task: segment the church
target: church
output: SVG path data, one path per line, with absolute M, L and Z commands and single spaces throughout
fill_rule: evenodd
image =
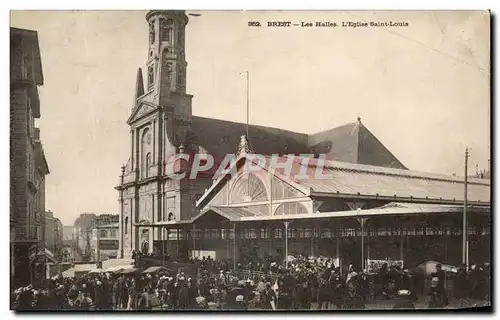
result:
M 218 239 L 222 244 L 218 254 L 227 257 L 241 256 L 234 242 L 231 253 L 229 239 L 279 239 L 278 233 L 269 235 L 264 222 L 275 216 L 313 215 L 317 212 L 342 212 L 364 208 L 370 209 L 406 200 L 432 204 L 459 205 L 463 187 L 456 177 L 431 177 L 410 171 L 362 124 L 361 119 L 330 130 L 309 135 L 275 128 L 253 125 L 235 122 L 199 117 L 192 114 L 192 96 L 186 92 L 187 63 L 185 53 L 185 29 L 189 19 L 183 11 L 149 11 L 145 17 L 149 27 L 149 47 L 144 81 L 142 69 L 137 72 L 134 106 L 127 122 L 130 128 L 130 157 L 122 168 L 119 187 L 120 237 L 119 257 L 130 258 L 132 250 L 160 250 L 175 251 L 177 256 L 194 254 L 197 239 L 206 239 L 205 243 Z M 217 159 L 223 159 L 226 154 L 235 154 L 247 131 L 252 153 L 263 155 L 311 154 L 324 156 L 330 169 L 342 172 L 356 172 L 369 173 L 361 184 L 346 186 L 341 200 L 329 201 L 339 195 L 337 181 L 331 181 L 331 186 L 321 185 L 325 193 L 312 195 L 310 191 L 316 188 L 315 182 L 304 188 L 281 177 L 249 176 L 244 184 L 247 188 L 231 189 L 234 194 L 230 197 L 227 183 L 216 181 L 211 175 L 199 176 L 195 179 L 173 179 L 168 171 L 169 161 L 177 154 L 208 154 Z M 422 185 L 413 185 L 415 193 L 408 190 L 403 197 L 383 192 L 393 190 L 391 184 L 410 189 L 414 177 L 440 185 L 422 194 Z M 489 182 L 477 182 L 477 204 L 489 204 Z M 236 223 L 241 217 L 252 217 L 253 229 L 241 229 L 236 237 Z M 198 235 L 193 222 L 208 216 L 215 215 L 202 223 L 209 225 L 206 230 L 207 237 Z M 369 177 L 405 176 L 405 184 L 398 179 L 388 180 L 382 185 Z M 230 201 L 246 205 L 229 213 L 219 206 L 231 207 Z M 218 223 L 210 227 L 210 221 L 216 221 L 215 217 L 232 221 L 221 229 Z M 302 202 L 295 205 L 280 206 L 284 199 L 294 197 Z M 371 190 L 364 194 L 355 189 L 371 183 Z M 315 233 L 314 229 L 301 243 L 311 244 Z M 353 182 L 360 175 L 344 178 L 346 185 Z M 240 150 L 239 161 L 245 161 L 245 151 Z M 256 207 L 248 211 L 248 202 L 255 202 Z M 254 236 L 250 230 L 260 230 L 259 235 Z M 364 201 L 351 201 L 355 196 Z M 381 186 L 380 190 L 372 191 L 377 185 Z M 274 186 L 267 185 L 267 181 L 274 182 Z M 180 171 L 190 169 L 173 167 Z M 228 230 L 232 230 L 234 236 L 229 236 Z M 319 241 L 310 248 L 317 248 Z M 214 203 L 218 204 L 218 209 L 214 210 Z M 310 226 L 318 226 L 319 220 Z M 220 197 L 231 199 L 225 202 Z

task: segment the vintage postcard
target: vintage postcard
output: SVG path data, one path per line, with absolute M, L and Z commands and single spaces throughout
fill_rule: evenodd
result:
M 468 309 L 491 307 L 490 58 L 490 11 L 223 11 L 170 10 L 118 11 L 11 11 L 10 38 L 10 282 L 11 310 L 160 311 L 279 310 Z

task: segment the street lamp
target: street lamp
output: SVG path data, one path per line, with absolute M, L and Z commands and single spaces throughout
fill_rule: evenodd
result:
M 164 240 L 165 236 L 165 230 L 166 230 L 165 226 L 162 226 L 162 238 L 161 236 L 162 240 L 162 266 L 166 265 L 165 264 L 165 238 Z

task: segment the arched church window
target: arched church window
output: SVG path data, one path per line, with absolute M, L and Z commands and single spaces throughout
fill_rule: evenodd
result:
M 162 41 L 172 41 L 172 37 L 173 21 L 172 19 L 166 19 L 168 20 L 163 20 L 161 21 L 162 37 Z
M 155 27 L 154 23 L 151 23 L 150 25 L 150 29 L 149 33 L 150 37 L 150 42 L 152 45 L 155 41 Z
M 128 234 L 128 217 L 129 216 L 125 217 L 125 234 Z
M 256 201 L 264 201 L 268 200 L 267 191 L 263 183 L 260 178 L 253 174 L 243 175 L 237 181 L 233 187 L 231 193 L 231 203 L 238 203 Z
M 173 221 L 174 219 L 174 215 L 171 211 L 168 215 L 168 221 Z
M 150 173 L 151 157 L 151 153 L 147 153 L 146 158 L 146 177 L 149 177 Z
M 152 86 L 154 82 L 154 70 L 153 66 L 150 66 L 148 69 L 148 86 Z
M 142 133 L 140 149 L 140 157 L 141 161 L 140 165 L 141 171 L 141 177 L 144 178 L 148 176 L 149 174 L 149 167 L 151 160 L 151 156 L 149 151 L 150 149 L 148 142 L 148 140 L 150 136 L 150 132 L 149 128 L 146 128 Z

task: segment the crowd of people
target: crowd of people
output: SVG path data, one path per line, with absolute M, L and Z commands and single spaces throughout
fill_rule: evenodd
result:
M 31 285 L 12 291 L 12 308 L 16 310 L 207 310 L 215 309 L 236 310 L 256 309 L 275 310 L 311 310 L 314 304 L 316 309 L 362 309 L 369 300 L 394 299 L 394 308 L 413 308 L 415 299 L 424 295 L 427 299 L 429 308 L 442 308 L 446 306 L 450 297 L 462 298 L 489 299 L 489 264 L 473 266 L 467 271 L 464 266 L 446 273 L 438 263 L 435 273 L 427 274 L 415 268 L 411 270 L 400 265 L 385 264 L 379 269 L 369 268 L 363 271 L 351 264 L 344 273 L 330 258 L 297 256 L 290 261 L 278 263 L 269 257 L 259 260 L 247 260 L 236 263 L 237 269 L 233 270 L 234 262 L 229 260 L 215 260 L 208 257 L 189 261 L 197 266 L 197 274 L 186 274 L 181 270 L 161 269 L 157 272 L 145 274 L 140 270 L 130 274 L 110 273 L 88 274 L 79 278 L 64 278 L 48 279 L 36 288 Z M 135 256 L 137 265 L 140 259 L 156 257 L 140 254 Z M 444 284 L 453 280 L 453 290 Z

